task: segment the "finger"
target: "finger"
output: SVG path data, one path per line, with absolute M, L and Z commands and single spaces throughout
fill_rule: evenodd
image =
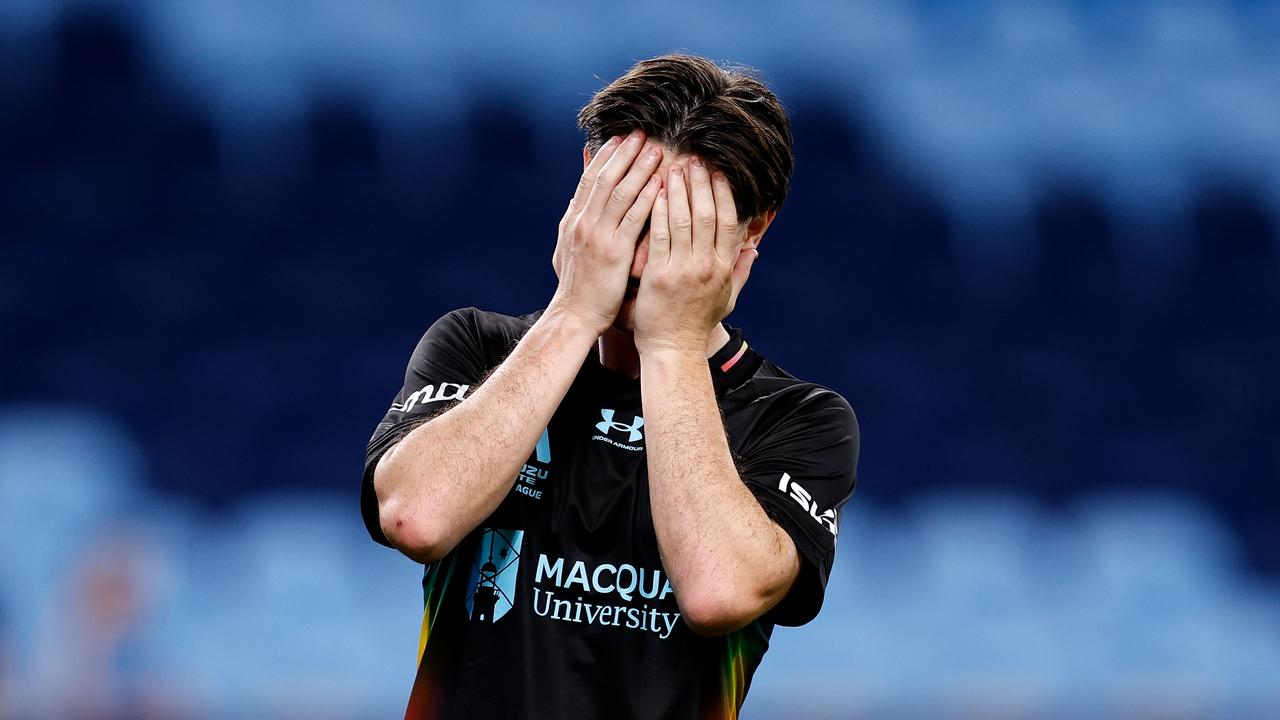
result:
M 650 227 L 650 235 L 648 257 L 645 265 L 653 264 L 655 268 L 664 266 L 670 261 L 671 247 L 671 242 L 669 225 L 668 196 L 666 188 L 660 188 L 653 206 Z
M 646 221 L 648 220 L 660 187 L 658 174 L 651 173 L 648 181 L 642 188 L 632 205 L 625 213 L 618 227 L 616 236 L 628 239 L 633 245 L 637 243 Z
M 639 129 L 632 131 L 600 169 L 591 182 L 590 191 L 585 203 L 584 210 L 588 217 L 600 217 L 602 211 L 618 184 L 627 173 L 644 145 L 644 135 Z
M 727 262 L 735 262 L 739 255 L 746 234 L 740 232 L 737 211 L 730 185 L 724 173 L 717 171 L 712 178 L 712 188 L 716 211 L 717 223 L 715 233 L 715 248 L 717 255 Z
M 688 176 L 690 201 L 692 247 L 695 253 L 702 256 L 715 251 L 717 222 L 716 217 L 717 209 L 713 193 L 710 174 L 700 158 L 695 156 L 691 160 Z
M 607 226 L 617 226 L 635 202 L 640 192 L 644 190 L 648 181 L 660 163 L 663 152 L 661 146 L 655 143 L 646 143 L 626 174 L 612 190 L 600 216 L 600 222 Z M 647 218 L 649 208 L 646 208 L 644 217 Z
M 583 208 L 590 191 L 594 179 L 625 138 L 621 136 L 614 136 L 605 142 L 591 159 L 581 176 L 569 205 L 570 211 Z
M 759 252 L 752 247 L 741 252 L 738 256 L 732 272 L 732 286 L 736 291 L 741 289 L 749 277 L 751 269 L 754 263 L 759 256 Z
M 668 192 L 668 205 L 670 237 L 670 256 L 674 261 L 692 253 L 691 229 L 692 225 L 686 181 L 682 166 L 677 164 L 671 166 L 667 184 Z
M 727 308 L 730 313 L 736 305 L 736 301 L 742 289 L 749 277 L 751 269 L 759 254 L 753 247 L 740 253 L 731 274 L 731 290 L 730 301 Z

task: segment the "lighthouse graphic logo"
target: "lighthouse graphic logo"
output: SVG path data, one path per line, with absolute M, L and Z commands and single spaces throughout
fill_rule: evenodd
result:
M 494 623 L 506 614 L 515 603 L 515 589 L 524 531 L 485 528 L 482 533 L 471 570 L 470 590 L 467 599 L 467 609 L 473 621 Z

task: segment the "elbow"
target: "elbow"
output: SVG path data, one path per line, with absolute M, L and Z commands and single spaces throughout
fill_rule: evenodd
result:
M 390 544 L 412 560 L 424 564 L 434 563 L 444 557 L 457 542 L 451 542 L 441 526 L 427 513 L 422 512 L 419 507 L 402 493 L 389 490 L 384 467 L 380 463 L 374 474 L 374 486 L 378 504 L 378 521 L 383 534 Z
M 714 582 L 702 581 L 677 594 L 683 620 L 692 632 L 703 637 L 716 637 L 741 629 L 757 619 L 777 605 L 788 594 L 797 574 L 779 571 L 762 571 L 755 575 L 746 575 L 735 578 L 716 577 Z M 712 577 L 709 573 L 703 577 Z
M 695 587 L 684 597 L 678 597 L 683 621 L 694 634 L 704 637 L 717 637 L 741 629 L 765 613 L 773 605 L 755 590 L 731 591 L 710 587 Z
M 379 520 L 382 531 L 389 542 L 404 555 L 417 562 L 424 564 L 431 564 L 443 558 L 453 548 L 421 513 L 407 512 L 400 503 L 393 499 L 379 504 Z

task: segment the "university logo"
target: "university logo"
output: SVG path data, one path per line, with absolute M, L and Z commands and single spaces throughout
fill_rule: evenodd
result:
M 615 421 L 615 411 L 611 409 L 601 409 L 602 421 L 594 426 L 602 433 L 607 434 L 612 431 L 627 433 L 627 440 L 634 443 L 642 439 L 643 435 L 640 430 L 644 423 L 644 418 L 637 415 L 631 424 Z
M 482 533 L 479 545 L 472 565 L 466 607 L 473 621 L 493 623 L 502 617 L 513 607 L 516 596 L 516 583 L 524 531 L 485 528 Z
M 544 428 L 535 447 L 535 455 L 538 462 L 544 464 L 550 463 L 551 459 L 551 453 L 549 439 L 548 429 Z

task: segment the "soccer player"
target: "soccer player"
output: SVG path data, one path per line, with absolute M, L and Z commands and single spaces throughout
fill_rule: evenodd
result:
M 587 137 L 583 173 L 560 225 L 552 261 L 560 284 L 545 309 L 515 317 L 471 308 L 452 311 L 430 326 L 409 359 L 402 388 L 368 445 L 361 499 L 362 513 L 373 539 L 425 564 L 419 662 L 406 719 L 735 718 L 775 626 L 806 624 L 820 608 L 835 549 L 839 511 L 854 490 L 859 428 L 850 405 L 837 392 L 790 376 L 749 346 L 739 329 L 723 324 L 748 278 L 762 238 L 784 199 L 793 163 L 789 120 L 774 94 L 751 74 L 689 55 L 667 55 L 639 63 L 594 96 L 577 118 Z

